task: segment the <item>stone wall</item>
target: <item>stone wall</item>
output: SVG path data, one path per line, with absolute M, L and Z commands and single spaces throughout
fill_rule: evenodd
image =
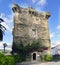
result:
M 19 6 L 16 4 L 15 3 L 12 7 L 12 9 L 14 13 L 14 23 L 13 36 L 13 43 L 14 41 L 13 46 L 14 49 L 14 44 L 16 44 L 17 45 L 21 43 L 21 40 L 25 46 L 28 42 L 29 44 L 32 43 L 33 40 L 38 40 L 39 39 L 42 43 L 42 45 L 49 47 L 50 47 L 50 38 L 49 34 L 48 21 L 49 16 L 50 18 L 50 13 L 49 12 L 45 12 L 41 13 L 37 12 L 35 9 L 31 8 L 23 8 Z M 14 51 L 14 50 L 13 49 L 13 51 Z M 50 51 L 50 50 L 49 49 L 49 51 Z

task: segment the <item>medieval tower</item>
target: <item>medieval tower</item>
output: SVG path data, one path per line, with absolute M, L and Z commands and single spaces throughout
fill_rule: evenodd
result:
M 13 44 L 12 49 L 14 53 L 18 53 L 17 52 L 16 46 L 20 46 L 18 45 L 22 43 L 25 45 L 30 44 L 32 44 L 32 41 L 36 40 L 34 41 L 38 40 L 42 42 L 40 43 L 44 46 L 48 47 L 48 50 L 43 51 L 42 53 L 43 55 L 47 53 L 51 54 L 50 53 L 50 38 L 49 34 L 48 21 L 49 16 L 50 18 L 50 13 L 48 12 L 44 12 L 40 13 L 35 10 L 36 9 L 31 8 L 27 7 L 29 8 L 23 8 L 19 6 L 16 4 L 14 4 L 12 8 L 12 9 L 14 13 L 14 23 L 13 36 Z M 34 50 L 31 54 L 31 60 L 38 60 L 38 55 L 39 57 L 40 52 Z

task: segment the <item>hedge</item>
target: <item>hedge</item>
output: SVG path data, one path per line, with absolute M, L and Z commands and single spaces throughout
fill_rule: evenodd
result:
M 44 60 L 47 61 L 52 61 L 52 56 L 50 54 L 46 54 L 44 57 Z
M 1 52 L 0 54 L 0 65 L 14 65 L 15 64 L 14 59 L 12 56 L 4 56 Z

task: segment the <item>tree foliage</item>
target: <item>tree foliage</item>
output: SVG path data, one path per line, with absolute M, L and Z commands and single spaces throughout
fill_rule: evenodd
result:
M 5 22 L 4 21 L 1 17 L 0 20 L 0 41 L 4 40 L 3 39 L 3 35 L 6 29 L 1 23 L 1 22 Z
M 14 57 L 12 56 L 6 56 L 1 53 L 0 54 L 0 65 L 14 65 L 15 64 Z
M 33 41 L 30 45 L 29 43 L 25 45 L 22 43 L 19 44 L 18 42 L 19 45 L 15 45 L 15 44 L 14 42 L 15 47 L 14 45 L 15 50 L 14 48 L 15 52 L 16 52 L 21 55 L 22 59 L 25 60 L 26 56 L 29 55 L 30 52 L 37 51 L 41 52 L 44 51 L 45 47 L 46 48 L 48 47 L 43 46 L 41 42 L 39 41 Z
M 47 61 L 52 61 L 52 56 L 53 55 L 47 54 L 44 56 L 44 60 Z

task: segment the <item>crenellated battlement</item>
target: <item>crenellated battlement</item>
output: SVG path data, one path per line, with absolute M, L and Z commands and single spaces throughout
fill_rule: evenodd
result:
M 48 12 L 39 12 L 37 11 L 33 8 L 27 7 L 29 8 L 23 8 L 17 5 L 18 4 L 13 4 L 12 9 L 14 13 L 25 13 L 29 15 L 29 14 L 35 16 L 36 17 L 40 17 L 42 19 L 47 18 L 47 20 L 50 16 L 50 13 Z

